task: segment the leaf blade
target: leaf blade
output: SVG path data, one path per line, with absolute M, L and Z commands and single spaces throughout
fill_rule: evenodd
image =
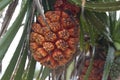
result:
M 33 57 L 32 57 L 29 69 L 28 73 L 26 77 L 26 80 L 33 80 L 35 69 L 36 62 Z
M 28 50 L 26 48 L 25 51 L 23 51 L 21 58 L 21 60 L 19 66 L 19 67 L 16 74 L 14 78 L 14 80 L 21 80 L 22 79 L 22 75 L 24 71 L 25 64 L 27 57 Z
M 18 16 L 15 21 L 10 28 L 3 37 L 4 38 L 0 39 L 0 60 L 2 60 L 6 52 L 14 37 L 19 29 L 23 19 L 24 18 L 27 7 L 27 2 L 21 10 Z
M 12 0 L 3 0 L 1 1 L 0 2 L 0 11 L 8 5 Z
M 46 66 L 43 70 L 40 80 L 45 80 L 48 75 L 49 77 L 50 71 L 51 70 L 47 67 Z
M 19 54 L 18 54 L 21 50 L 24 40 L 24 37 L 22 37 L 20 42 L 19 43 L 17 48 L 8 66 L 4 74 L 5 75 L 3 75 L 1 80 L 9 80 L 12 73 L 16 64 L 17 60 L 19 56 Z M 11 66 L 11 64 L 12 64 L 12 65 Z M 7 76 L 6 77 L 6 75 L 7 75 Z
M 104 2 L 106 1 L 94 2 L 90 1 L 86 1 L 86 3 L 84 7 L 85 7 L 85 9 L 93 11 L 104 12 L 109 11 L 113 11 L 120 10 L 120 1 L 113 1 L 109 2 L 109 1 Z M 79 6 L 81 6 L 82 5 L 82 1 L 80 0 L 71 0 L 69 1 Z
M 105 64 L 103 74 L 102 80 L 107 80 L 108 78 L 111 67 L 114 60 L 114 56 L 115 58 L 114 53 L 115 51 L 113 47 L 109 46 L 108 52 Z

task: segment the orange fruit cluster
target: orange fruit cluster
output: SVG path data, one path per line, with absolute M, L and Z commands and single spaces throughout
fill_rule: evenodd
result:
M 66 10 L 70 11 L 75 17 L 80 11 L 80 7 L 77 6 L 68 2 L 66 1 L 68 0 L 56 0 L 55 4 L 54 5 L 55 10 L 58 10 L 61 11 L 59 10 L 68 11 Z
M 62 11 L 49 11 L 45 13 L 45 19 L 41 16 L 42 15 L 38 16 L 37 20 L 38 21 L 33 23 L 31 32 L 30 37 L 30 50 L 35 60 L 36 60 L 42 64 L 48 67 L 53 69 L 63 65 L 69 62 L 72 58 L 76 51 L 79 37 L 79 32 L 78 23 L 75 19 L 75 18 L 70 17 L 68 14 Z
M 104 66 L 105 61 L 101 59 L 95 59 L 93 63 L 93 66 L 89 76 L 88 80 L 102 80 L 102 78 Z M 90 63 L 90 60 L 89 59 L 85 61 L 85 65 L 80 76 L 79 80 L 84 80 L 84 77 L 87 71 L 88 67 Z

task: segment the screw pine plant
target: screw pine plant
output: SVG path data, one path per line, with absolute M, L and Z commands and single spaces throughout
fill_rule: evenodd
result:
M 119 69 L 120 43 L 120 20 L 119 15 L 117 18 L 117 11 L 120 10 L 120 1 L 118 0 L 62 0 L 0 0 L 0 11 L 4 11 L 6 13 L 4 19 L 0 28 L 0 62 L 4 63 L 3 59 L 5 59 L 5 55 L 7 55 L 8 48 L 9 48 L 14 38 L 17 34 L 21 27 L 23 28 L 22 34 L 18 43 L 17 47 L 13 47 L 15 51 L 5 71 L 1 77 L 1 80 L 35 80 L 33 79 L 40 80 L 115 80 L 119 78 L 119 72 L 120 73 Z M 12 18 L 16 10 L 19 12 L 18 17 L 16 14 L 16 19 L 13 21 Z M 21 4 L 20 11 L 17 10 L 18 3 Z M 101 76 L 95 77 L 97 73 Z M 39 62 L 39 68 L 36 66 Z M 12 25 L 8 23 L 13 22 Z M 117 73 L 118 75 L 114 75 Z

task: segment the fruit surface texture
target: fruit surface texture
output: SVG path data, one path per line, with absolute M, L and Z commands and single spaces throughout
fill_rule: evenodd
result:
M 79 36 L 79 25 L 75 18 L 70 16 L 66 13 L 62 11 L 47 11 L 45 14 L 45 20 L 41 15 L 37 17 L 37 21 L 33 23 L 31 30 L 30 37 L 30 50 L 32 54 L 32 55 L 36 61 L 40 62 L 41 64 L 53 69 L 58 67 L 61 66 L 65 65 L 67 63 L 72 59 L 76 52 Z

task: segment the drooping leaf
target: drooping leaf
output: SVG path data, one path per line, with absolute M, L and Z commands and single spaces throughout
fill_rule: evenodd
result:
M 22 80 L 33 80 L 35 70 L 36 62 L 30 54 L 28 54 L 28 62 L 27 67 L 23 74 Z M 34 10 L 33 5 L 35 4 L 32 4 L 32 0 L 30 0 L 29 5 L 30 3 L 28 10 L 28 14 L 27 12 L 28 18 L 30 20 L 26 20 L 27 25 L 29 29 L 28 32 L 29 33 L 31 27 L 31 25 L 33 18 Z M 27 41 L 29 39 L 29 35 L 28 33 Z M 29 44 L 29 40 L 28 43 Z M 30 45 L 28 45 L 28 46 L 29 46 Z M 29 51 L 29 48 L 28 49 Z
M 32 57 L 31 61 L 28 73 L 26 77 L 26 80 L 33 80 L 35 70 L 36 62 Z
M 0 39 L 0 60 L 2 60 L 8 48 L 16 34 L 19 29 L 25 15 L 25 13 L 27 9 L 27 2 L 21 10 L 18 16 L 15 21 L 10 28 L 3 37 L 3 38 Z
M 85 48 L 84 45 L 85 44 L 84 37 L 85 33 L 84 32 L 84 28 L 86 25 L 86 24 L 85 20 L 83 16 L 81 16 L 80 19 L 81 24 L 80 25 L 80 41 L 79 39 L 80 43 L 80 50 L 83 50 Z
M 90 1 L 86 1 L 85 6 L 84 5 L 85 9 L 93 11 L 103 12 L 110 11 L 120 10 L 120 1 L 105 1 L 107 2 L 103 1 L 96 2 L 92 1 L 94 2 Z M 74 3 L 76 5 L 81 6 L 82 2 L 82 0 L 70 0 L 70 2 Z
M 119 36 L 120 30 L 120 18 L 117 22 L 116 20 L 116 23 L 113 30 L 114 30 L 112 36 L 112 37 L 114 41 L 115 42 L 116 42 L 120 43 L 120 34 Z
M 26 59 L 27 59 L 27 53 L 28 53 L 28 49 L 27 48 L 25 50 L 23 50 L 23 52 L 21 53 L 21 55 L 18 61 L 19 63 L 18 63 L 17 67 L 19 68 L 17 69 L 18 70 L 13 73 L 14 76 L 13 77 L 14 80 L 21 80 L 22 79 L 22 75 L 24 71 L 25 63 L 26 63 Z M 25 45 L 26 46 L 26 45 Z M 16 73 L 15 73 L 16 72 Z M 15 75 L 14 74 L 15 74 Z
M 30 16 L 31 18 L 32 12 L 32 6 L 31 8 L 32 4 L 32 1 L 30 1 L 28 6 L 26 18 L 25 25 L 24 24 L 25 29 L 23 33 L 25 33 L 24 36 L 25 34 L 24 39 L 24 44 L 22 48 L 21 47 L 22 51 L 21 56 L 18 60 L 19 63 L 17 65 L 18 69 L 16 69 L 16 72 L 14 77 L 13 75 L 14 79 L 15 80 L 21 80 L 22 78 L 23 72 L 24 74 L 25 63 L 27 59 L 28 51 L 29 50 L 28 45 L 29 47 L 28 42 L 29 42 L 27 38 L 29 38 L 27 36 L 28 32 L 27 32 L 29 28 L 30 30 L 29 25 L 31 21 Z M 26 3 L 26 0 L 24 0 L 22 3 L 22 4 Z M 24 47 L 25 47 L 25 48 L 24 49 Z
M 94 28 L 92 24 L 91 26 L 91 24 L 86 18 L 86 22 L 88 25 L 87 24 L 88 32 L 88 36 L 90 37 L 90 41 L 89 41 L 92 46 L 96 45 L 95 44 L 95 40 L 98 34 L 96 33 Z
M 90 64 L 84 77 L 84 80 L 88 80 L 89 78 L 90 73 L 92 69 L 93 62 L 93 58 L 91 58 L 90 63 Z
M 89 21 L 96 31 L 97 34 L 104 36 L 105 39 L 110 42 L 114 42 L 113 41 L 110 34 L 108 30 L 107 31 L 108 26 L 102 23 L 104 22 L 100 21 L 103 20 L 101 18 L 96 16 L 95 13 L 87 11 L 85 12 L 85 16 Z
M 36 76 L 36 80 L 39 80 L 40 76 L 42 73 L 43 69 L 43 65 L 41 65 L 41 67 L 37 77 Z
M 103 74 L 102 80 L 107 80 L 109 75 L 110 70 L 114 60 L 114 53 L 115 51 L 113 47 L 111 46 L 109 46 L 108 51 L 108 52 L 105 64 Z
M 14 12 L 18 3 L 18 0 L 14 0 L 11 4 L 10 2 L 10 5 L 9 5 L 4 18 L 2 24 L 0 32 L 0 38 L 7 30 L 8 26 L 10 22 Z
M 49 2 L 47 2 L 49 5 L 50 9 L 48 10 L 54 10 L 54 6 L 53 6 L 56 0 L 45 0 Z
M 108 14 L 107 16 L 106 12 L 94 12 L 95 16 L 106 26 L 108 26 Z
M 75 62 L 73 60 L 68 67 L 66 73 L 66 80 L 70 80 L 72 72 L 75 67 L 74 68 Z
M 47 67 L 46 66 L 43 70 L 40 80 L 45 80 L 48 75 L 49 77 L 50 71 L 51 70 Z
M 1 80 L 9 80 L 14 69 L 18 58 L 19 56 L 19 54 L 21 50 L 22 46 L 24 42 L 24 40 L 25 32 L 22 36 L 17 48 L 16 49 L 16 50 L 7 68 Z M 7 75 L 7 76 L 6 77 L 6 75 Z
M 109 21 L 110 25 L 109 27 L 111 28 L 109 28 L 110 30 L 111 35 L 114 34 L 114 31 L 116 23 L 116 12 L 109 12 L 109 19 L 110 23 Z
M 97 19 L 97 15 L 96 17 L 95 13 L 87 11 L 85 12 L 85 16 L 94 27 L 94 29 L 95 27 L 98 33 L 102 33 L 102 34 L 106 31 L 106 27 L 98 17 Z
M 49 10 L 54 10 L 54 6 L 53 6 L 56 0 L 43 0 L 42 3 L 44 7 L 44 10 L 45 12 Z
M 96 46 L 93 47 L 92 56 L 90 60 L 90 63 L 88 67 L 87 71 L 84 77 L 84 80 L 88 80 L 89 78 L 90 73 L 92 69 L 94 59 L 95 47 Z
M 111 23 L 112 25 L 112 21 L 114 25 L 115 26 L 111 25 L 112 27 L 112 31 L 111 29 L 112 33 L 111 35 L 113 40 L 114 45 L 118 51 L 119 49 L 120 51 L 120 34 L 119 36 L 120 32 L 120 19 L 116 20 L 114 20 L 114 23 L 112 20 Z M 111 17 L 112 17 L 112 16 L 111 15 Z
M 26 30 L 27 32 L 27 26 L 28 28 L 27 23 L 29 19 L 30 14 L 29 16 L 27 15 L 26 19 L 26 23 L 24 27 L 25 27 L 21 38 L 19 43 L 16 49 L 16 51 L 15 51 L 13 56 L 4 74 L 2 78 L 2 80 L 6 80 L 10 79 L 10 77 L 15 67 L 17 60 L 19 56 L 19 54 L 21 51 L 22 46 L 26 38 L 27 34 Z M 8 75 L 7 77 L 5 76 Z
M 14 1 L 12 0 L 3 0 L 1 1 L 0 2 L 0 11 L 6 7 L 11 1 Z

